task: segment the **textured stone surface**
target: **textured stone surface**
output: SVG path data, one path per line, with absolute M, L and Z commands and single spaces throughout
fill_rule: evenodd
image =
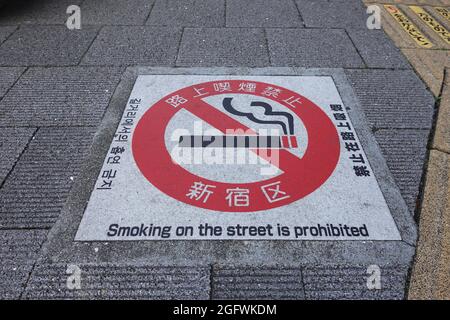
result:
M 0 44 L 8 38 L 17 28 L 16 26 L 1 26 L 0 29 Z
M 344 68 L 361 67 L 365 66 L 363 62 L 348 36 L 344 30 L 330 30 L 307 29 L 268 29 L 267 33 L 271 62 L 275 66 L 293 66 L 326 68 L 325 67 L 337 68 L 342 67 Z
M 409 299 L 450 299 L 450 245 L 449 241 L 450 237 L 450 155 L 439 151 L 431 151 L 427 174 L 423 201 L 419 224 L 420 228 L 420 235 L 415 263 L 413 269 L 409 293 Z
M 443 49 L 450 50 L 450 43 L 448 43 L 432 28 L 414 12 L 406 5 L 402 4 L 397 6 L 407 15 L 411 22 L 413 22 L 427 37 L 433 44 L 432 50 L 437 50 Z M 448 31 L 450 26 L 448 22 L 444 22 Z M 435 17 L 435 22 L 439 22 L 443 27 L 443 23 L 440 23 Z M 436 13 L 434 16 L 439 17 Z
M 262 29 L 241 28 L 186 28 L 184 32 L 177 62 L 177 66 L 244 66 L 259 67 L 268 65 L 269 61 L 264 33 Z
M 18 260 L 23 261 L 33 260 L 37 257 L 37 253 L 46 237 L 47 231 L 45 230 L 0 230 L 0 258 L 1 263 L 14 263 Z
M 361 0 L 318 0 L 314 1 L 308 0 L 296 0 L 300 13 L 305 23 L 306 27 L 335 28 L 359 28 L 366 29 L 366 24 L 367 16 L 365 13 L 365 8 Z M 329 31 L 321 31 L 325 33 Z
M 428 141 L 429 130 L 380 130 L 375 132 L 375 136 L 385 158 L 388 166 L 406 202 L 411 213 L 414 214 L 416 203 L 418 200 L 419 189 L 426 158 L 426 149 Z
M 77 67 L 75 68 L 32 68 L 28 70 L 8 93 L 0 103 L 0 126 L 22 126 L 26 125 L 35 126 L 63 126 L 74 125 L 95 126 L 100 121 L 117 84 L 120 78 L 121 70 L 116 68 Z
M 34 128 L 3 128 L 2 130 L 0 142 L 0 187 L 3 182 L 19 157 L 30 140 L 36 129 Z
M 107 0 L 84 0 L 81 6 L 82 18 L 82 24 L 84 25 L 88 24 L 115 25 L 143 25 L 149 14 L 153 4 L 154 0 L 129 0 L 125 1 Z
M 299 14 L 294 2 L 290 0 L 249 0 L 245 1 L 237 0 L 228 0 L 227 2 L 226 23 L 227 27 L 304 27 Z
M 380 266 L 381 276 L 381 290 L 369 290 L 367 286 L 367 282 L 369 275 L 367 271 L 368 266 L 342 266 L 315 267 L 305 267 L 303 270 L 303 278 L 305 289 L 305 294 L 307 299 L 385 299 L 404 299 L 404 289 L 406 284 L 407 268 L 403 266 Z
M 419 4 L 423 5 L 425 4 L 439 6 L 443 6 L 448 5 L 448 0 L 382 0 L 384 1 L 376 0 L 365 0 L 362 2 L 367 3 L 381 3 L 379 2 L 390 4 Z
M 420 76 L 436 97 L 440 94 L 444 76 L 444 67 L 450 68 L 450 50 L 436 50 L 414 49 L 402 49 L 402 51 L 408 59 Z
M 430 128 L 434 110 L 434 97 L 426 90 L 424 85 L 414 72 L 409 70 L 346 70 L 346 73 L 352 85 L 364 111 L 367 119 L 370 125 L 377 128 Z
M 436 125 L 435 130 L 434 139 L 432 145 L 433 148 L 450 154 L 450 69 L 447 69 L 447 74 L 445 84 L 442 92 L 442 96 L 440 101 Z
M 47 231 L 43 230 L 0 230 L 0 299 L 18 299 L 23 291 L 27 280 L 32 269 L 34 262 L 37 257 L 37 253 L 45 239 Z
M 372 68 L 410 68 L 408 61 L 403 56 L 400 50 L 396 48 L 392 41 L 390 40 L 382 30 L 351 29 L 347 32 L 361 55 L 367 67 Z
M 254 300 L 277 299 L 304 299 L 304 291 L 302 283 L 302 276 L 300 268 L 262 267 L 259 268 L 255 267 L 251 268 L 247 267 L 213 267 L 212 276 L 212 299 L 247 299 Z
M 123 265 L 104 264 L 100 265 L 77 265 L 81 270 L 81 290 L 68 290 L 67 285 L 67 264 L 45 264 L 37 266 L 32 274 L 24 295 L 24 299 L 170 299 L 209 299 L 209 268 L 183 267 L 162 267 Z
M 125 27 L 112 26 L 103 28 L 85 56 L 81 63 L 91 65 L 173 65 L 175 61 L 179 42 L 181 35 L 181 28 L 176 28 L 154 27 L 149 26 L 143 27 Z
M 0 98 L 4 96 L 4 95 L 14 83 L 20 76 L 26 68 L 14 67 L 0 67 Z
M 390 14 L 386 9 L 380 6 L 381 11 L 381 15 L 382 29 L 386 32 L 396 45 L 397 47 L 402 48 L 421 48 L 414 40 L 399 24 Z M 422 32 L 422 27 L 418 30 Z M 416 25 L 417 29 L 419 27 Z
M 67 128 L 40 128 L 12 172 L 0 190 L 0 228 L 50 228 L 56 220 L 73 183 L 79 171 L 89 147 L 95 128 L 71 127 Z
M 175 1 L 171 0 L 157 0 L 152 10 L 149 18 L 146 24 L 155 25 L 168 26 L 172 27 L 176 26 L 195 27 L 222 27 L 225 23 L 225 0 L 210 0 L 206 1 L 188 0 L 179 0 Z
M 40 65 L 44 66 L 63 65 L 74 65 L 78 64 L 81 58 L 93 40 L 97 33 L 97 28 L 86 26 L 79 30 L 70 30 L 65 26 L 30 26 L 22 26 L 0 46 L 0 65 L 9 66 L 19 66 Z
M 2 9 L 0 13 L 0 24 L 17 24 L 21 23 L 28 24 L 65 24 L 68 16 L 65 11 L 69 5 L 78 5 L 83 1 L 81 0 L 15 0 L 13 1 L 7 1 Z

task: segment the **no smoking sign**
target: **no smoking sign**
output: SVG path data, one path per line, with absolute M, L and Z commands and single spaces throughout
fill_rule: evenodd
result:
M 171 93 L 158 101 L 140 119 L 133 136 L 133 154 L 138 167 L 150 183 L 169 196 L 188 204 L 212 210 L 233 212 L 266 210 L 291 203 L 306 196 L 321 186 L 333 172 L 338 161 L 340 145 L 337 131 L 332 122 L 320 108 L 306 98 L 288 89 L 268 83 L 240 80 L 214 81 L 196 84 Z M 269 161 L 273 157 L 281 173 L 269 179 L 262 174 L 260 181 L 241 183 L 232 180 L 225 182 L 211 180 L 191 172 L 175 161 L 167 148 L 165 137 L 168 123 L 181 110 L 186 111 L 215 128 L 222 134 L 212 136 L 200 135 L 181 136 L 179 140 L 188 148 L 238 148 L 245 149 Z M 302 158 L 289 151 L 298 146 L 293 117 L 298 117 L 297 121 L 303 123 L 306 129 L 308 145 Z M 255 129 L 248 126 L 249 123 L 260 126 L 266 132 L 273 132 L 280 128 L 280 135 L 259 135 Z M 218 96 L 219 105 L 213 106 L 205 101 L 212 96 Z M 189 127 L 190 121 L 186 119 L 184 127 Z M 245 101 L 245 105 L 237 105 L 238 101 Z M 210 165 L 209 170 L 217 170 L 214 165 Z M 245 99 L 239 99 L 239 95 L 246 95 Z
M 372 240 L 399 239 L 399 235 L 361 142 L 331 77 L 203 76 L 149 75 L 138 77 L 100 172 L 77 234 L 76 240 L 191 240 L 205 239 L 342 240 Z

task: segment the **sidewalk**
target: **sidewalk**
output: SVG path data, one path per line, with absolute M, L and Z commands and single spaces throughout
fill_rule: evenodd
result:
M 333 270 L 300 265 L 292 267 L 251 265 L 246 268 L 218 265 L 187 267 L 168 265 L 134 259 L 128 263 L 113 265 L 101 262 L 120 252 L 91 251 L 92 264 L 84 256 L 77 262 L 86 274 L 86 289 L 74 292 L 66 288 L 66 265 L 37 260 L 49 231 L 58 219 L 86 161 L 95 134 L 128 67 L 232 67 L 255 68 L 269 67 L 334 68 L 343 70 L 360 103 L 371 131 L 374 135 L 411 215 L 417 215 L 421 206 L 420 195 L 423 170 L 427 165 L 427 148 L 444 66 L 448 68 L 449 46 L 432 36 L 437 45 L 436 50 L 417 49 L 399 42 L 406 36 L 397 37 L 386 28 L 393 41 L 381 30 L 367 30 L 365 5 L 359 0 L 256 0 L 250 1 L 228 0 L 199 1 L 131 0 L 123 1 L 39 0 L 31 1 L 4 1 L 0 17 L 0 126 L 3 130 L 0 149 L 0 297 L 5 298 L 183 298 L 188 299 L 259 298 L 348 298 L 405 299 L 410 265 L 396 265 L 395 252 L 380 253 L 380 259 L 386 262 L 386 286 L 379 292 L 368 292 L 365 287 L 366 266 L 332 266 Z M 83 29 L 75 31 L 65 28 L 66 9 L 69 4 L 80 4 Z M 231 256 L 225 244 L 217 244 L 218 252 Z M 441 151 L 432 151 L 430 159 L 445 157 Z M 440 22 L 450 28 L 450 23 L 441 18 Z M 431 6 L 441 6 L 443 1 L 437 1 Z M 442 235 L 442 248 L 448 248 Z M 418 76 L 402 52 L 409 58 Z M 422 70 L 421 63 L 431 68 Z

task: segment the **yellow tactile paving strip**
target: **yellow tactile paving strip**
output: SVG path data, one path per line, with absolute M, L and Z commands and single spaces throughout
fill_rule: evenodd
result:
M 405 48 L 401 50 L 416 71 L 427 85 L 436 98 L 440 94 L 444 77 L 444 68 L 450 68 L 450 55 L 448 50 L 437 50 L 413 49 Z
M 370 0 L 365 1 L 366 5 L 379 5 L 382 17 L 382 26 L 385 31 L 402 51 L 427 85 L 431 92 L 437 97 L 441 90 L 444 71 L 444 67 L 450 67 L 450 0 L 387 0 L 375 1 Z
M 432 93 L 439 99 L 437 120 L 427 168 L 419 225 L 419 239 L 416 257 L 413 268 L 408 295 L 408 299 L 450 299 L 450 33 L 450 0 L 383 0 L 379 1 L 365 0 L 366 5 L 376 4 L 381 8 L 382 16 L 382 27 L 408 59 L 412 66 L 427 85 Z
M 419 228 L 419 239 L 416 257 L 411 278 L 408 299 L 450 299 L 450 120 L 450 69 L 446 69 L 446 77 L 438 112 L 436 127 L 429 157 L 424 194 L 420 215 Z
M 376 3 L 393 4 L 397 4 L 418 5 L 423 5 L 440 6 L 445 7 L 449 6 L 448 0 L 382 0 L 384 1 L 376 0 L 364 0 L 364 3 L 369 4 Z
M 432 150 L 429 158 L 426 182 L 424 196 L 419 224 L 419 239 L 417 251 L 412 273 L 408 297 L 410 299 L 450 299 L 450 195 L 450 156 L 448 153 Z
M 409 9 L 415 13 L 429 28 L 432 31 L 438 35 L 446 44 L 450 44 L 450 33 L 447 28 L 434 18 L 424 7 L 418 6 L 409 6 Z

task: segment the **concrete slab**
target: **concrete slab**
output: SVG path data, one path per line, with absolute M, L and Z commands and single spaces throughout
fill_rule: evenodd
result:
M 96 126 L 100 121 L 122 73 L 122 69 L 116 68 L 94 67 L 73 67 L 69 68 L 31 68 L 27 70 L 16 84 L 0 102 L 0 126 Z
M 95 37 L 98 29 L 95 27 L 85 27 L 80 30 L 70 30 L 65 26 L 22 26 L 0 46 L 0 65 L 5 66 L 56 66 L 77 65 Z
M 16 299 L 20 298 L 30 275 L 34 263 L 37 258 L 39 250 L 47 234 L 47 230 L 0 230 L 0 299 Z
M 331 265 L 356 267 L 377 264 L 383 269 L 388 265 L 400 266 L 399 271 L 409 266 L 414 251 L 415 235 L 415 226 L 400 195 L 373 138 L 367 129 L 357 100 L 354 96 L 351 87 L 347 84 L 342 70 L 307 70 L 288 68 L 246 69 L 235 69 L 217 68 L 211 69 L 155 68 L 129 69 L 118 88 L 94 141 L 91 154 L 75 186 L 59 220 L 51 231 L 48 242 L 44 246 L 40 263 L 56 263 L 65 265 L 69 263 L 96 265 L 109 264 L 149 264 L 156 262 L 160 265 L 206 267 L 212 264 L 225 265 L 230 268 L 253 267 L 303 268 L 320 266 L 326 268 Z M 108 151 L 108 146 L 113 137 L 137 75 L 152 74 L 202 74 L 254 76 L 259 75 L 309 75 L 332 76 L 357 132 L 383 191 L 388 190 L 385 196 L 400 232 L 403 241 L 218 241 L 153 241 L 131 242 L 74 242 L 75 233 L 105 156 Z M 399 298 L 403 296 L 402 277 L 392 278 L 400 284 L 393 289 Z M 336 278 L 331 281 L 337 285 L 339 280 Z M 407 276 L 405 271 L 400 275 Z
M 354 0 L 334 0 L 330 1 L 326 0 L 313 1 L 305 0 L 296 0 L 297 5 L 306 27 L 323 28 L 356 28 L 367 29 L 366 24 L 367 16 L 365 12 L 366 11 L 362 1 Z
M 387 164 L 397 183 L 411 213 L 414 214 L 417 205 L 419 201 L 418 197 L 419 193 L 420 184 L 426 161 L 426 154 L 429 135 L 429 130 L 412 130 L 408 129 L 404 130 L 394 129 L 388 130 L 377 130 L 374 134 L 381 149 L 386 159 Z
M 226 24 L 227 27 L 270 27 L 274 28 L 289 27 L 296 28 L 303 27 L 303 23 L 301 19 L 294 1 L 276 0 L 252 0 L 243 2 L 238 0 L 227 1 Z
M 321 266 L 308 266 L 303 269 L 303 279 L 306 298 L 312 300 L 322 300 L 326 299 L 341 300 L 393 300 L 404 299 L 403 291 L 406 285 L 407 274 L 408 270 L 407 266 L 400 266 L 390 265 L 380 266 L 381 274 L 381 290 L 367 290 L 367 265 L 355 266 L 330 265 L 325 267 Z
M 289 66 L 331 68 L 359 68 L 364 66 L 364 63 L 348 36 L 344 30 L 330 29 L 323 30 L 315 29 L 267 29 L 267 35 L 271 64 L 275 66 Z
M 17 67 L 0 67 L 0 97 L 1 99 L 10 88 L 17 80 L 25 70 L 25 68 Z
M 105 264 L 97 265 L 76 265 L 80 270 L 80 281 L 81 289 L 75 290 L 67 288 L 67 275 L 68 264 L 38 264 L 32 274 L 27 287 L 23 295 L 23 299 L 115 299 L 127 300 L 132 299 L 172 300 L 177 299 L 188 300 L 201 299 L 205 300 L 209 298 L 209 268 L 194 268 L 150 266 Z
M 347 31 L 350 37 L 368 68 L 392 68 L 397 69 L 410 68 L 409 64 L 399 49 L 395 47 L 394 43 L 390 40 L 382 30 L 371 30 L 351 29 Z
M 438 113 L 433 142 L 432 143 L 432 148 L 448 153 L 450 153 L 450 125 L 448 119 L 450 119 L 450 78 L 449 80 L 450 69 L 447 69 L 446 74 L 446 80 L 443 86 L 442 96 L 440 100 Z
M 411 278 L 411 282 L 408 297 L 410 299 L 450 299 L 450 248 L 448 240 L 450 236 L 450 178 L 449 174 L 450 170 L 450 155 L 439 151 L 432 150 L 430 153 L 424 195 L 420 217 L 420 239 Z
M 69 5 L 79 5 L 83 0 L 37 0 L 33 1 L 25 0 L 16 0 L 14 1 L 7 1 L 2 8 L 2 12 L 0 14 L 0 24 L 65 24 L 68 16 L 65 11 Z
M 4 26 L 0 27 L 0 44 L 6 40 L 17 28 L 17 26 Z
M 87 65 L 112 65 L 116 66 L 127 65 L 173 65 L 175 61 L 182 30 L 178 28 L 153 27 L 149 26 L 141 27 L 142 26 L 130 27 L 110 26 L 108 27 L 103 27 L 98 36 L 93 43 L 83 59 L 82 64 Z
M 248 300 L 264 300 L 268 299 L 289 300 L 293 299 L 298 300 L 305 299 L 301 268 L 263 267 L 243 267 L 213 266 L 211 277 L 212 281 L 211 285 L 212 289 L 211 295 L 212 299 L 223 300 L 233 299 Z
M 184 0 L 178 1 L 164 0 L 157 0 L 146 23 L 150 25 L 167 26 L 172 27 L 176 26 L 189 27 L 223 27 L 225 24 L 225 0 L 214 0 L 206 1 Z
M 367 156 L 331 77 L 271 76 L 142 75 L 138 77 L 97 180 L 76 236 L 76 241 L 174 240 L 399 240 L 400 236 L 378 185 Z M 188 135 L 206 136 L 212 134 L 222 141 L 225 131 L 236 128 L 250 129 L 264 136 L 277 132 L 278 137 L 296 139 L 298 146 L 284 144 L 276 153 L 262 159 L 248 148 L 183 146 L 179 139 Z M 279 115 L 269 116 L 267 109 L 249 106 L 260 101 Z M 240 112 L 249 112 L 253 117 L 247 118 L 232 108 L 238 108 Z M 315 181 L 311 186 L 303 187 L 303 181 Z M 295 110 L 303 106 L 309 111 L 302 113 Z M 167 172 L 162 178 L 154 174 L 159 171 Z M 280 132 L 280 122 L 284 127 L 285 132 Z M 224 102 L 231 99 L 229 108 Z M 172 111 L 169 116 L 165 115 L 168 109 Z
M 267 66 L 269 62 L 265 37 L 263 29 L 249 28 L 186 28 L 184 31 L 176 65 L 179 66 L 243 66 L 256 67 Z
M 435 102 L 432 94 L 427 91 L 423 83 L 413 71 L 409 70 L 345 70 L 346 74 L 356 93 L 369 123 L 373 128 L 403 128 L 426 129 L 431 128 Z
M 50 228 L 57 218 L 83 162 L 91 141 L 95 128 L 91 127 L 70 127 L 66 128 L 40 128 L 26 150 L 22 155 L 8 178 L 0 190 L 0 229 L 23 228 Z
M 22 153 L 24 149 L 34 134 L 37 128 L 2 128 L 2 139 L 0 142 L 0 185 L 2 185 L 5 179 L 12 168 Z
M 83 1 L 80 7 L 82 14 L 82 26 L 85 25 L 140 25 L 144 24 L 147 19 L 155 0 L 129 0 L 125 1 L 103 0 L 86 0 L 88 1 Z
M 402 49 L 402 51 L 428 87 L 435 97 L 438 97 L 441 91 L 442 85 L 444 78 L 444 68 L 450 68 L 450 50 L 435 50 L 413 49 Z

